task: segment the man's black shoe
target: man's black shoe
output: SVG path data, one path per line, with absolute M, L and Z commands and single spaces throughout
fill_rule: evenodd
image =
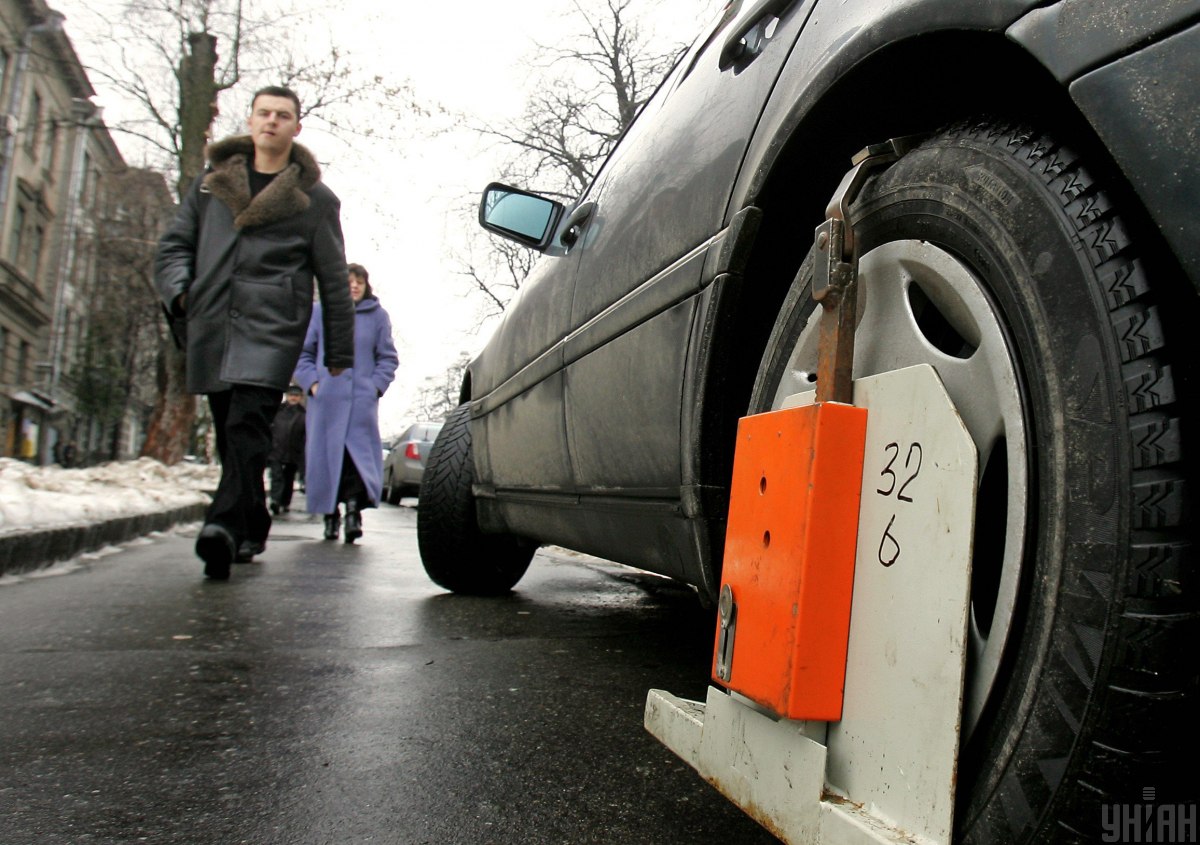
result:
M 228 530 L 216 523 L 210 523 L 203 527 L 197 539 L 195 549 L 197 554 L 205 563 L 204 573 L 209 578 L 215 580 L 225 580 L 229 578 L 231 561 L 235 558 L 237 549 L 234 538 Z
M 282 510 L 286 510 L 286 508 L 281 508 L 281 505 L 277 501 L 271 500 L 269 506 L 270 512 L 274 515 L 278 515 Z
M 264 553 L 266 545 L 264 542 L 243 541 L 238 547 L 234 562 L 239 563 L 248 563 L 252 561 L 255 556 Z

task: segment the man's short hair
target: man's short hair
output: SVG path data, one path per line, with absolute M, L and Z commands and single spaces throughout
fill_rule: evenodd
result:
M 296 111 L 296 117 L 299 121 L 301 114 L 301 104 L 298 96 L 292 89 L 282 86 L 265 86 L 254 92 L 251 102 L 251 111 L 253 111 L 254 105 L 258 97 L 263 95 L 270 96 L 288 98 L 294 103 Z

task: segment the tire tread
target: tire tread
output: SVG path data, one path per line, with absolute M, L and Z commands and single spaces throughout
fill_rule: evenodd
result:
M 1097 660 L 1086 659 L 1084 644 L 1060 644 L 1060 655 L 1074 655 L 1044 682 L 1058 699 L 1060 715 L 1068 726 L 1074 720 L 1080 742 L 1052 798 L 1040 811 L 1027 815 L 1024 811 L 1038 804 L 1029 776 L 1040 765 L 1045 778 L 1059 757 L 1049 741 L 1054 729 L 1031 722 L 1025 729 L 1047 745 L 1023 776 L 1011 767 L 996 783 L 994 799 L 966 840 L 973 842 L 1013 841 L 1033 836 L 1038 828 L 1055 841 L 1097 841 L 1101 804 L 1131 800 L 1128 789 L 1158 784 L 1196 744 L 1194 714 L 1197 691 L 1196 660 L 1186 658 L 1199 636 L 1194 545 L 1191 537 L 1183 411 L 1158 300 L 1137 252 L 1137 242 L 1110 197 L 1070 150 L 1031 128 L 984 121 L 955 125 L 932 142 L 990 147 L 1028 170 L 1060 208 L 1097 280 L 1097 298 L 1107 313 L 1124 392 L 1124 418 L 1115 422 L 1129 434 L 1123 449 L 1129 456 L 1126 497 L 1130 505 L 1129 543 L 1122 577 L 1096 579 L 1110 588 L 1111 608 Z M 1061 692 L 1082 683 L 1086 712 L 1068 715 Z

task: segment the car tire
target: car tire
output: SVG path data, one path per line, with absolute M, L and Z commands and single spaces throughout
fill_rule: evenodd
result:
M 534 544 L 514 536 L 483 533 L 478 526 L 473 492 L 474 468 L 472 457 L 469 409 L 464 404 L 452 412 L 431 448 L 421 486 L 422 497 L 417 520 L 419 549 L 425 570 L 434 583 L 456 593 L 475 595 L 501 595 L 509 592 L 527 570 L 536 548 Z
M 969 661 L 954 840 L 967 843 L 1100 842 L 1117 807 L 1141 802 L 1147 789 L 1158 803 L 1195 802 L 1183 773 L 1196 751 L 1197 660 L 1189 655 L 1197 639 L 1195 565 L 1182 444 L 1185 413 L 1174 383 L 1196 357 L 1189 338 L 1163 331 L 1172 290 L 1147 268 L 1169 277 L 1171 269 L 1152 264 L 1104 187 L 1079 157 L 1052 137 L 1023 127 L 980 121 L 946 128 L 870 179 L 851 209 L 860 260 L 860 319 L 855 348 L 855 378 L 921 363 L 933 364 L 981 449 L 972 585 L 971 635 L 976 658 Z M 813 255 L 810 251 L 777 319 L 754 388 L 751 412 L 778 408 L 786 395 L 812 389 L 816 370 L 817 310 L 811 299 Z

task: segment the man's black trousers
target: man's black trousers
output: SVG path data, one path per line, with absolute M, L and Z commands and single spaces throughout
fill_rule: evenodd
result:
M 227 529 L 239 545 L 243 542 L 265 543 L 271 526 L 271 518 L 266 504 L 264 474 L 272 444 L 271 426 L 282 399 L 282 391 L 265 387 L 235 384 L 230 390 L 209 394 L 208 398 L 214 424 L 218 452 L 222 466 L 220 483 L 206 516 L 206 523 L 216 523 Z

